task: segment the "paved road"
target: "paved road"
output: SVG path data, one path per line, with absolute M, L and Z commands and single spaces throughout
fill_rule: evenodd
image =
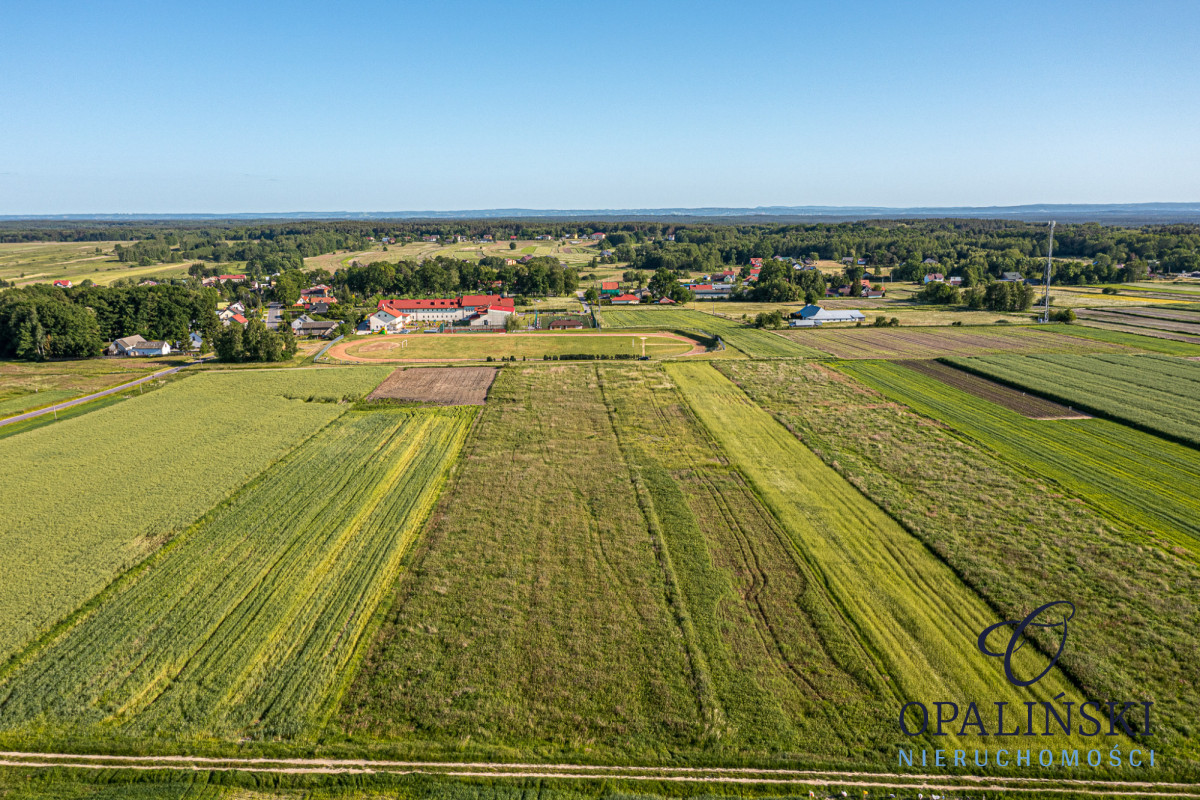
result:
M 172 368 L 160 371 L 136 380 L 95 393 L 11 417 L 0 421 L 0 427 L 10 424 L 68 408 L 119 392 L 138 385 L 155 378 L 175 373 L 186 367 L 204 362 L 198 360 Z
M 267 307 L 267 317 L 266 324 L 268 328 L 273 329 L 277 328 L 282 319 L 281 311 L 283 307 L 281 303 L 270 303 Z

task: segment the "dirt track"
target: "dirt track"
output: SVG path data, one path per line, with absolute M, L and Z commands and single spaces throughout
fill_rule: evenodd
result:
M 573 764 L 553 764 L 462 762 L 428 762 L 346 759 L 255 758 L 216 758 L 196 756 L 128 756 L 11 752 L 0 752 L 0 767 L 16 767 L 33 769 L 163 770 L 271 773 L 276 774 L 425 774 L 458 777 L 524 778 L 582 780 L 612 780 L 790 785 L 810 787 L 873 789 L 900 789 L 924 791 L 1069 794 L 1074 796 L 1200 798 L 1200 785 L 1168 782 L 1143 782 L 977 776 L 771 769 L 633 766 L 593 766 Z

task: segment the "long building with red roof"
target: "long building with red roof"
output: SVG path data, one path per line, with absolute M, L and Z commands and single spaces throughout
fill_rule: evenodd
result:
M 413 299 L 397 298 L 381 300 L 377 308 L 396 316 L 404 315 L 421 324 L 438 323 L 454 323 L 467 319 L 472 326 L 488 327 L 493 326 L 503 326 L 508 315 L 515 311 L 514 301 L 510 298 L 504 298 L 499 295 L 465 295 L 455 298 L 419 298 Z

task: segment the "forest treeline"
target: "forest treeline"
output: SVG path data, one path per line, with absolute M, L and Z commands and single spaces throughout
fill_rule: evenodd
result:
M 473 220 L 451 221 L 305 221 L 260 224 L 168 221 L 152 222 L 55 224 L 51 222 L 0 223 L 0 242 L 137 240 L 115 248 L 119 259 L 132 263 L 245 261 L 247 272 L 257 275 L 302 268 L 303 258 L 341 250 L 365 249 L 375 240 L 387 237 L 401 243 L 426 236 L 506 239 L 605 234 L 606 260 L 627 262 L 637 270 L 709 271 L 747 264 L 750 258 L 864 259 L 868 268 L 893 268 L 896 280 L 919 278 L 927 268 L 925 259 L 936 259 L 940 271 L 974 277 L 976 283 L 1009 271 L 1036 278 L 1046 253 L 1049 232 L 1045 225 L 1006 220 L 948 219 L 800 224 L 676 224 L 649 221 L 599 222 Z M 1123 227 L 1090 223 L 1060 225 L 1055 232 L 1055 255 L 1076 260 L 1056 267 L 1060 283 L 1111 282 L 1142 279 L 1152 266 L 1171 273 L 1200 269 L 1200 225 L 1187 224 Z

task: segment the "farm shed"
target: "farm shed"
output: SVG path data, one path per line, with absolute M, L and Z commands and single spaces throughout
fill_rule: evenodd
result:
M 818 324 L 829 322 L 860 322 L 866 319 L 862 312 L 855 310 L 839 310 L 827 309 L 814 305 L 807 305 L 791 315 L 794 319 L 814 322 Z

